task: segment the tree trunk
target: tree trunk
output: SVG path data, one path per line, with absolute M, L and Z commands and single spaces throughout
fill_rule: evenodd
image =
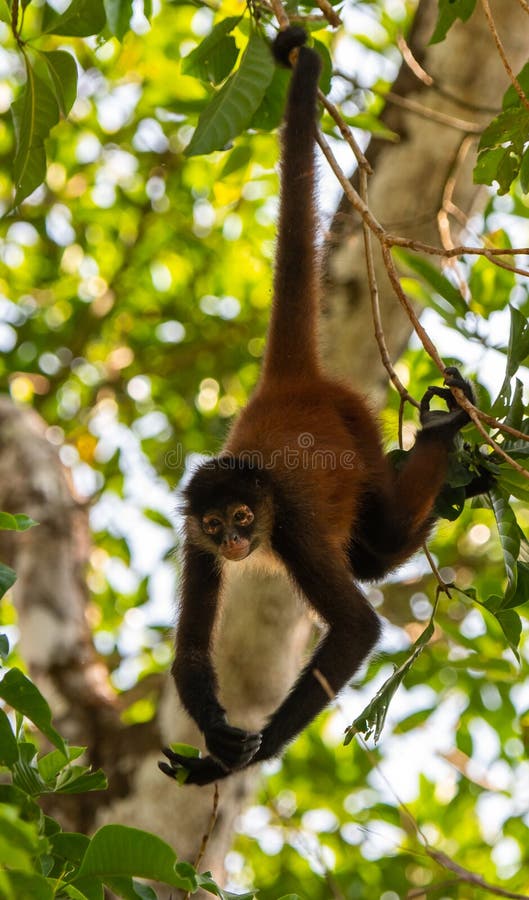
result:
M 92 646 L 86 618 L 88 597 L 81 572 L 89 551 L 86 510 L 71 497 L 56 453 L 46 440 L 43 426 L 33 414 L 3 402 L 0 408 L 3 477 L 0 508 L 29 514 L 42 523 L 40 528 L 2 542 L 0 553 L 19 571 L 16 592 L 23 651 L 32 673 L 54 707 L 55 718 L 73 740 L 88 744 L 90 757 L 110 775 L 111 789 L 106 798 L 88 799 L 80 812 L 73 807 L 66 810 L 67 823 L 76 828 L 92 828 L 106 821 L 120 822 L 155 831 L 176 847 L 180 855 L 194 861 L 211 816 L 214 788 L 177 787 L 158 772 L 159 747 L 173 739 L 200 745 L 199 734 L 180 707 L 167 677 L 157 722 L 131 728 L 120 723 L 118 705 Z M 236 582 L 225 602 L 216 645 L 216 664 L 230 723 L 258 729 L 289 688 L 301 664 L 312 628 L 303 606 L 288 582 L 279 576 L 257 579 L 253 577 Z M 454 167 L 467 136 L 459 129 L 440 122 L 438 116 L 426 119 L 402 106 L 392 105 L 386 112 L 386 122 L 401 136 L 398 144 L 373 142 L 368 153 L 376 169 L 370 181 L 370 207 L 383 224 L 400 234 L 439 244 L 436 221 L 447 179 L 457 169 L 454 201 L 465 217 L 484 204 L 485 194 L 471 183 L 472 151 L 461 167 Z M 396 82 L 395 93 L 448 116 L 483 125 L 499 105 L 508 81 L 479 6 L 469 22 L 453 26 L 445 43 L 428 48 L 438 7 L 436 0 L 421 0 L 410 44 L 416 57 L 435 81 L 429 89 L 405 68 Z M 374 339 L 359 226 L 344 200 L 336 217 L 326 267 L 324 337 L 330 369 L 360 381 L 365 391 L 374 392 L 386 383 Z M 235 818 L 253 793 L 258 772 L 253 769 L 220 782 L 218 817 L 199 868 L 210 869 L 222 883 L 224 856 L 232 839 Z M 529 28 L 520 5 L 499 0 L 491 4 L 510 63 L 517 72 L 529 55 Z M 386 337 L 394 357 L 404 348 L 411 329 L 379 266 L 379 280 Z

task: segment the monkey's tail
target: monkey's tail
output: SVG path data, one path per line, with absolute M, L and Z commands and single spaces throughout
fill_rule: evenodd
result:
M 278 34 L 272 46 L 274 57 L 283 65 L 292 66 L 292 51 L 299 48 L 293 67 L 287 102 L 282 140 L 281 173 L 281 192 L 274 285 L 274 300 L 264 367 L 268 377 L 283 376 L 312 370 L 317 367 L 317 352 L 316 327 L 318 292 L 318 268 L 316 260 L 316 212 L 314 198 L 315 171 L 314 150 L 316 130 L 316 104 L 321 61 L 316 51 L 305 46 L 307 35 L 299 26 L 291 26 Z

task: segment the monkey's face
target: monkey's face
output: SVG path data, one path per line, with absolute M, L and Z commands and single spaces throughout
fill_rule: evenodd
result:
M 249 506 L 243 503 L 235 502 L 226 505 L 222 508 L 214 508 L 205 512 L 201 518 L 201 530 L 215 545 L 221 556 L 230 561 L 237 561 L 245 559 L 252 551 L 258 543 L 255 534 L 255 514 Z

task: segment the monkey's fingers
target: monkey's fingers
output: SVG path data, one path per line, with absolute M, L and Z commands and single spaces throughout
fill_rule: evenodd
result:
M 475 400 L 474 391 L 470 382 L 464 378 L 456 367 L 451 366 L 445 369 L 444 376 L 444 383 L 450 387 L 455 387 L 461 389 L 469 401 L 473 403 Z
M 205 733 L 206 745 L 210 753 L 226 768 L 230 770 L 245 766 L 259 749 L 261 742 L 261 734 L 248 732 L 242 729 L 231 726 L 224 722 L 219 722 Z

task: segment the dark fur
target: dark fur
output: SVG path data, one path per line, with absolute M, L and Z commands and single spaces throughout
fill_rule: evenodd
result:
M 292 49 L 300 47 L 290 86 L 282 143 L 281 196 L 273 306 L 263 371 L 255 393 L 229 434 L 223 456 L 199 468 L 184 492 L 187 521 L 182 600 L 173 673 L 182 702 L 203 732 L 210 756 L 191 760 L 167 750 L 170 764 L 160 763 L 162 770 L 173 777 L 182 766 L 188 770 L 188 783 L 205 784 L 223 777 L 230 771 L 275 755 L 328 703 L 328 696 L 316 674 L 320 673 L 335 693 L 352 677 L 377 642 L 380 631 L 379 619 L 365 599 L 354 578 L 378 578 L 411 556 L 420 547 L 432 526 L 434 503 L 443 485 L 454 435 L 469 420 L 446 388 L 429 389 L 421 408 L 422 430 L 403 468 L 397 472 L 384 454 L 378 425 L 363 396 L 324 374 L 317 352 L 318 276 L 315 247 L 314 152 L 317 88 L 321 64 L 316 52 L 304 46 L 306 37 L 301 29 L 289 28 L 278 36 L 273 49 L 277 59 L 288 65 Z M 327 633 L 295 685 L 259 735 L 229 726 L 219 701 L 210 651 L 224 564 L 221 549 L 224 542 L 245 539 L 254 547 L 266 545 L 280 558 L 307 600 L 327 626 Z M 232 514 L 236 504 L 246 504 L 255 514 L 253 525 L 240 529 Z M 471 388 L 454 370 L 447 370 L 447 384 L 458 385 L 472 398 Z M 431 396 L 440 392 L 449 409 L 444 413 L 428 409 Z M 204 533 L 204 513 L 217 516 L 218 532 L 213 536 Z M 296 467 L 287 462 L 293 452 L 305 463 Z M 303 457 L 309 434 L 310 453 Z M 325 454 L 337 464 L 325 465 Z

